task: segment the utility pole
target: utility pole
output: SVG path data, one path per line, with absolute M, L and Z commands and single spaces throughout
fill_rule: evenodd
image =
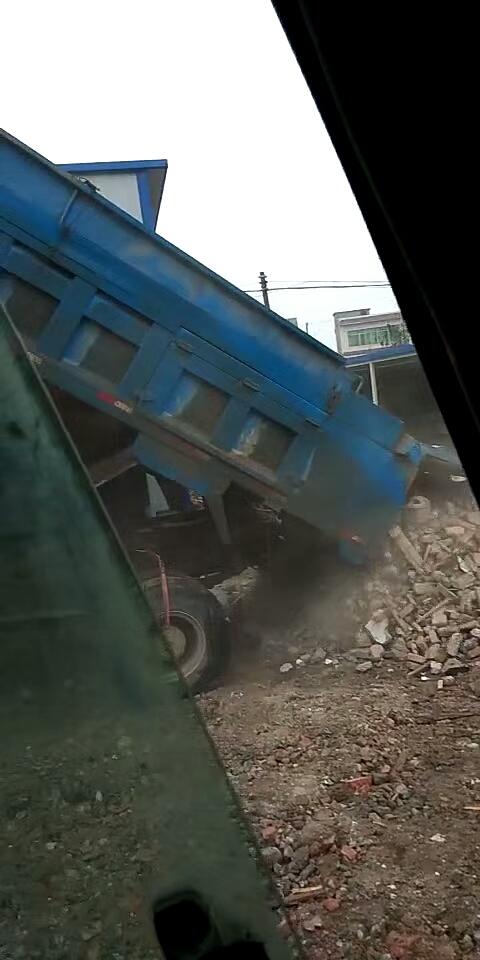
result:
M 262 270 L 259 275 L 260 285 L 263 297 L 264 304 L 269 310 L 270 308 L 269 299 L 268 295 L 267 278 L 264 272 Z

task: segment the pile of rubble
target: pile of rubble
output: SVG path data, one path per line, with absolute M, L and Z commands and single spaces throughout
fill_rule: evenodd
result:
M 359 673 L 396 661 L 403 662 L 410 676 L 432 680 L 439 689 L 452 683 L 456 673 L 478 667 L 478 684 L 480 693 L 480 512 L 467 490 L 462 503 L 445 502 L 434 506 L 425 497 L 415 496 L 407 506 L 400 524 L 393 528 L 381 563 L 373 571 L 325 563 L 308 578 L 296 578 L 296 570 L 287 566 L 288 576 L 278 583 L 275 577 L 251 567 L 213 589 L 243 641 L 252 637 L 260 643 L 262 661 L 284 676 L 313 665 L 337 666 L 342 660 L 353 661 Z
M 348 655 L 360 661 L 356 670 L 363 672 L 386 660 L 405 661 L 411 674 L 436 679 L 439 688 L 452 681 L 456 673 L 480 665 L 480 510 L 460 510 L 452 504 L 447 504 L 445 511 L 433 510 L 426 498 L 415 498 L 407 512 L 406 532 L 396 525 L 390 533 L 391 551 L 386 554 L 385 565 L 376 577 L 366 585 L 370 617 L 361 627 L 356 638 L 356 645 Z

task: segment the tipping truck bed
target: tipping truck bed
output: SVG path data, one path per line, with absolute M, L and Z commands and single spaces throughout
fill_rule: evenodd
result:
M 98 457 L 97 476 L 112 474 L 135 462 L 206 497 L 224 541 L 230 538 L 222 505 L 222 495 L 233 482 L 340 542 L 362 542 L 369 547 L 381 539 L 403 505 L 421 456 L 420 446 L 404 433 L 402 423 L 355 392 L 355 379 L 347 372 L 342 358 L 246 295 L 92 191 L 4 132 L 0 133 L 0 300 L 16 325 L 45 380 L 117 420 L 116 432 L 126 438 L 112 457 Z

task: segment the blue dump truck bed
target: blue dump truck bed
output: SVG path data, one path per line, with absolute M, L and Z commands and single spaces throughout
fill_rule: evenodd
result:
M 62 171 L 4 132 L 0 136 L 0 298 L 47 381 L 128 425 L 131 440 L 125 453 L 151 473 L 168 477 L 218 503 L 233 482 L 339 541 L 374 544 L 383 537 L 403 504 L 421 456 L 420 446 L 405 434 L 402 423 L 355 392 L 356 380 L 347 372 L 342 358 L 246 295 L 95 193 L 89 186 Z

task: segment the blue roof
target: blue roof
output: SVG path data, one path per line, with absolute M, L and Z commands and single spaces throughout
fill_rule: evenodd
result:
M 141 160 L 137 161 L 122 161 L 100 162 L 87 163 L 61 164 L 56 165 L 61 169 L 64 169 L 72 173 L 114 172 L 121 171 L 133 171 L 149 169 L 167 169 L 168 165 L 168 160 Z
M 353 355 L 346 356 L 345 361 L 347 366 L 357 366 L 361 364 L 379 362 L 392 359 L 400 359 L 415 356 L 417 352 L 414 344 L 402 344 L 397 346 L 383 347 Z
M 81 175 L 88 179 L 88 175 L 116 173 L 128 173 L 136 175 L 143 223 L 150 230 L 155 231 L 163 192 L 168 163 L 164 158 L 154 160 L 122 161 L 64 164 L 57 164 L 58 168 L 77 176 Z

